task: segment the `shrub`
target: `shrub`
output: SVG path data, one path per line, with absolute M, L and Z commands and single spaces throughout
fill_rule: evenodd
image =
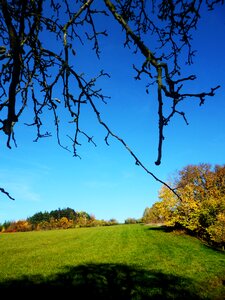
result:
M 138 221 L 134 218 L 128 218 L 125 220 L 125 224 L 136 224 L 137 222 Z

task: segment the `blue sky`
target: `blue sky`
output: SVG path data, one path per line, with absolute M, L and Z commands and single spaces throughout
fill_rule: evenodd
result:
M 189 122 L 188 127 L 180 117 L 176 116 L 165 130 L 165 139 L 163 147 L 163 158 L 160 166 L 154 165 L 157 155 L 157 107 L 155 86 L 151 88 L 150 93 L 146 95 L 144 82 L 134 80 L 135 73 L 132 67 L 134 61 L 142 62 L 127 50 L 117 44 L 117 40 L 122 41 L 123 37 L 113 26 L 110 34 L 117 32 L 105 41 L 100 61 L 91 58 L 81 61 L 81 68 L 96 70 L 103 68 L 111 74 L 111 79 L 102 81 L 102 86 L 105 94 L 111 96 L 107 105 L 102 104 L 99 108 L 102 113 L 102 119 L 109 124 L 110 128 L 124 140 L 149 170 L 162 180 L 166 181 L 179 170 L 188 164 L 209 163 L 213 164 L 225 164 L 225 57 L 225 11 L 223 7 L 203 16 L 200 21 L 199 29 L 194 35 L 193 45 L 197 52 L 193 66 L 186 68 L 187 74 L 197 74 L 197 80 L 192 83 L 191 92 L 208 91 L 212 87 L 222 85 L 214 97 L 206 99 L 205 105 L 200 107 L 197 100 L 193 99 L 187 100 L 182 107 L 185 112 Z M 129 217 L 140 218 L 145 208 L 150 206 L 157 200 L 158 192 L 161 186 L 141 168 L 135 165 L 135 161 L 121 144 L 111 138 L 109 147 L 104 143 L 105 132 L 97 123 L 94 116 L 88 112 L 84 121 L 90 134 L 94 136 L 97 148 L 83 140 L 79 152 L 81 159 L 73 157 L 71 153 L 64 150 L 57 145 L 56 137 L 42 139 L 37 143 L 32 142 L 35 137 L 35 133 L 32 128 L 24 126 L 21 122 L 16 128 L 17 148 L 8 149 L 2 137 L 0 141 L 0 186 L 5 188 L 16 200 L 12 201 L 0 193 L 0 221 L 24 219 L 39 211 L 48 211 L 59 208 L 71 207 L 78 211 L 82 210 L 95 215 L 97 219 L 107 219 L 114 218 L 121 222 Z M 62 129 L 62 133 L 68 129 L 66 122 Z

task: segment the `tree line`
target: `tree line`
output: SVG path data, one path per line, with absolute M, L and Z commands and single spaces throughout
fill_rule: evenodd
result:
M 57 210 L 53 210 L 49 212 L 45 211 L 46 212 L 38 212 L 24 220 L 12 221 L 6 221 L 2 224 L 0 224 L 0 232 L 20 232 L 36 230 L 66 229 L 71 228 L 83 227 L 104 226 L 114 225 L 118 224 L 117 220 L 113 219 L 107 220 L 109 221 L 103 220 L 97 220 L 94 215 L 88 213 L 83 211 L 78 212 L 71 208 L 68 207 L 63 209 L 58 208 Z
M 215 245 L 224 248 L 225 244 L 225 165 L 218 165 L 212 166 L 209 164 L 200 164 L 198 165 L 189 165 L 180 170 L 170 184 L 176 191 L 178 197 L 173 194 L 167 187 L 163 186 L 159 192 L 159 201 L 155 202 L 150 208 L 147 207 L 144 212 L 142 219 L 144 223 L 161 223 L 171 228 L 184 230 L 202 239 L 211 245 Z

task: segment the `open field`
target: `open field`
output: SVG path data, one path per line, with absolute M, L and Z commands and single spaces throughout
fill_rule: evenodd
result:
M 165 232 L 162 228 L 139 225 L 118 225 L 118 226 L 32 232 L 0 234 L 0 290 L 15 291 L 20 291 L 24 288 L 41 293 L 46 290 L 51 292 L 64 293 L 72 290 L 77 299 L 85 299 L 90 296 L 100 299 L 225 299 L 225 254 L 211 249 L 204 245 L 194 238 L 188 236 Z

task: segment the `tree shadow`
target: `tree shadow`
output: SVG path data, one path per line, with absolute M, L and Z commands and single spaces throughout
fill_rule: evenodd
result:
M 153 231 L 158 231 L 167 232 L 171 232 L 175 229 L 173 227 L 169 227 L 164 225 L 156 226 L 158 225 L 150 225 L 152 226 L 148 227 L 148 230 Z
M 70 298 L 81 299 L 124 299 L 136 299 L 160 299 L 164 300 L 169 299 L 180 299 L 185 300 L 202 298 L 193 291 L 193 285 L 191 281 L 186 278 L 165 274 L 158 272 L 145 270 L 121 264 L 86 264 L 73 267 L 67 267 L 60 273 L 47 277 L 41 275 L 29 276 L 24 276 L 19 279 L 8 280 L 0 283 L 0 290 L 7 293 L 8 298 L 11 294 L 18 296 L 23 296 L 27 293 L 40 297 L 50 294 L 52 300 L 52 297 L 60 298 L 66 294 L 70 294 Z

